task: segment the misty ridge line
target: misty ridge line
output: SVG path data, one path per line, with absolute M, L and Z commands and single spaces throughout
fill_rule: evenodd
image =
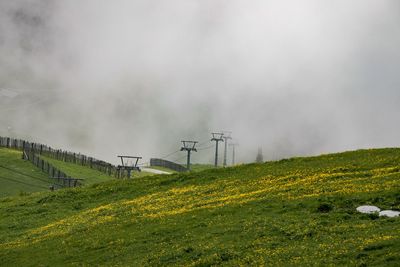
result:
M 138 154 L 147 159 L 165 152 L 178 150 L 181 138 L 207 140 L 212 129 L 231 129 L 240 145 L 237 162 L 254 162 L 258 148 L 262 147 L 265 161 L 300 155 L 312 155 L 363 148 L 399 146 L 398 137 L 399 126 L 393 123 L 399 116 L 400 80 L 398 73 L 400 62 L 400 10 L 398 1 L 347 1 L 341 0 L 330 3 L 311 0 L 300 3 L 293 1 L 175 1 L 87 1 L 83 2 L 69 1 L 58 2 L 21 0 L 0 2 L 0 88 L 19 93 L 14 97 L 0 95 L 0 134 L 36 140 L 73 151 L 79 151 L 115 163 L 117 154 Z M 212 163 L 214 156 L 211 149 L 193 156 L 195 162 Z

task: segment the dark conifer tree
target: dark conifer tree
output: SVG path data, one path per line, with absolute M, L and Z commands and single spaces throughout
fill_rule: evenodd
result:
M 258 149 L 257 158 L 256 156 L 256 161 L 257 163 L 261 163 L 263 162 L 263 158 L 262 149 L 260 146 Z

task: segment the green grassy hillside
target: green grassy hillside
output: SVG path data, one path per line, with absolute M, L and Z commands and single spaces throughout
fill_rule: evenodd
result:
M 205 164 L 192 164 L 191 166 L 191 170 L 192 172 L 196 172 L 212 169 L 216 168 L 213 166 L 215 165 Z M 149 168 L 155 169 L 168 172 L 171 173 L 177 173 L 177 172 L 173 170 L 166 167 L 153 166 L 149 166 Z M 184 166 L 187 166 L 183 164 L 181 164 Z
M 0 148 L 0 197 L 17 195 L 18 194 L 24 194 L 32 192 L 44 191 L 48 191 L 50 186 L 54 181 L 48 179 L 48 175 L 29 162 L 21 159 L 22 152 L 14 149 Z M 87 166 L 82 166 L 78 164 L 64 162 L 45 157 L 41 157 L 63 172 L 72 177 L 84 179 L 82 184 L 87 185 L 111 180 L 115 178 L 95 169 L 92 169 Z M 147 173 L 145 174 L 139 174 L 138 176 L 150 175 Z
M 397 266 L 400 261 L 400 218 L 387 218 L 357 213 L 354 209 L 359 205 L 372 204 L 384 209 L 400 209 L 400 149 L 381 149 L 351 152 L 307 158 L 297 158 L 262 164 L 256 164 L 184 174 L 163 175 L 123 181 L 112 181 L 81 188 L 34 194 L 27 196 L 0 199 L 0 265 L 7 266 L 101 265 L 130 266 L 180 265 L 185 266 L 235 265 L 294 265 L 313 266 L 346 265 Z
M 116 178 L 112 175 L 109 175 L 103 172 L 93 169 L 88 166 L 84 166 L 71 162 L 66 162 L 47 157 L 42 156 L 43 159 L 49 162 L 54 166 L 58 168 L 66 173 L 72 177 L 84 179 L 84 185 L 88 185 L 101 182 L 108 181 Z M 142 171 L 143 172 L 132 171 L 131 178 L 136 178 L 155 175 L 156 174 L 148 172 Z
M 215 165 L 205 164 L 192 164 L 191 167 L 191 171 L 197 172 L 198 171 L 202 171 L 216 168 L 213 166 Z
M 114 179 L 114 177 L 100 171 L 93 169 L 88 166 L 84 166 L 70 162 L 66 162 L 42 156 L 41 156 L 44 160 L 50 163 L 57 168 L 61 170 L 70 176 L 76 178 L 84 179 L 83 182 L 84 185 L 89 185 L 95 183 L 103 182 L 109 180 Z
M 4 148 L 0 148 L 0 197 L 22 194 L 30 192 L 34 192 L 48 190 L 51 182 L 48 178 L 48 176 L 29 162 L 21 159 L 22 153 L 19 151 Z

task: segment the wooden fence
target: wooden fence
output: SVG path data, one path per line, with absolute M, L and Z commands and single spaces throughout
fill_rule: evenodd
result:
M 24 140 L 19 139 L 15 139 L 7 137 L 0 137 L 0 147 L 5 147 L 14 149 L 21 150 L 22 154 L 22 159 L 29 161 L 44 172 L 48 174 L 51 179 L 57 179 L 58 184 L 54 184 L 53 186 L 66 187 L 73 187 L 80 186 L 82 179 L 78 179 L 72 178 L 62 171 L 55 167 L 50 163 L 44 160 L 39 156 L 45 151 L 43 145 L 34 143 L 30 143 Z M 49 148 L 45 148 L 45 149 L 49 150 Z
M 37 167 L 48 174 L 49 174 L 49 177 L 66 178 L 70 177 L 69 176 L 63 172 L 58 169 L 48 162 L 42 159 L 32 151 L 24 151 L 23 154 L 23 159 L 27 160 L 34 164 Z
M 29 142 L 24 140 L 11 138 L 7 137 L 0 137 L 0 146 L 5 147 L 21 150 L 28 149 L 38 155 L 44 156 L 66 162 L 70 162 L 84 166 L 88 166 L 93 169 L 100 171 L 109 175 L 117 175 L 117 168 L 113 165 L 104 161 L 89 157 L 79 153 L 75 153 L 58 149 L 54 149 L 46 145 L 38 143 Z
M 82 179 L 80 179 L 72 178 L 62 171 L 55 167 L 50 163 L 44 160 L 33 151 L 29 149 L 25 149 L 27 150 L 23 150 L 23 159 L 30 161 L 33 164 L 44 172 L 48 174 L 50 178 L 50 179 L 54 179 L 54 184 L 63 187 L 72 187 L 81 186 L 82 184 Z M 72 183 L 70 182 L 73 181 Z

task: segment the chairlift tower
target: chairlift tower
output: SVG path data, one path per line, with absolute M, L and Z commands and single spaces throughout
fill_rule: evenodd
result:
M 235 147 L 239 145 L 240 144 L 234 143 L 229 144 L 230 147 L 232 147 L 232 165 L 235 165 Z
M 227 154 L 228 140 L 231 140 L 232 139 L 231 134 L 233 132 L 223 131 L 224 135 L 221 137 L 223 138 L 225 143 L 224 146 L 224 151 L 223 166 L 226 167 L 227 165 Z
M 143 158 L 142 157 L 132 156 L 116 156 L 119 157 L 121 160 L 121 164 L 123 165 L 118 165 L 118 175 L 119 177 L 122 170 L 122 174 L 126 169 L 129 179 L 131 176 L 131 171 L 134 170 L 135 170 L 139 172 L 142 170 L 138 167 L 138 161 Z
M 218 148 L 219 142 L 223 142 L 224 141 L 222 137 L 223 137 L 224 134 L 222 133 L 212 133 L 212 137 L 211 141 L 215 141 L 216 142 L 215 159 L 215 164 L 214 164 L 216 168 L 218 165 Z
M 190 169 L 190 165 L 191 153 L 192 151 L 197 152 L 197 149 L 195 147 L 198 142 L 196 141 L 181 141 L 182 143 L 181 151 L 187 151 L 187 168 L 188 172 Z

